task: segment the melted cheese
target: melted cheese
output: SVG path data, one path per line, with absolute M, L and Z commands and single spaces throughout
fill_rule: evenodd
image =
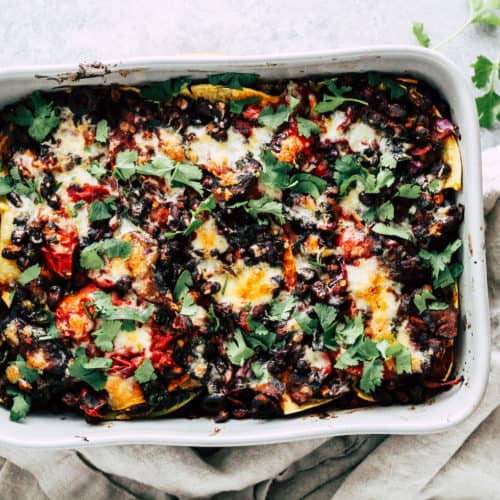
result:
M 123 380 L 119 375 L 109 375 L 106 382 L 105 389 L 109 395 L 109 404 L 113 410 L 123 410 L 142 403 L 145 401 L 140 387 L 132 377 Z
M 226 141 L 218 141 L 206 134 L 205 127 L 188 127 L 187 134 L 194 134 L 195 139 L 191 141 L 189 148 L 190 152 L 190 159 L 200 164 L 205 165 L 212 163 L 220 167 L 227 167 L 231 170 L 234 170 L 237 162 L 246 157 L 249 152 L 253 157 L 257 159 L 262 146 L 270 140 L 272 133 L 264 127 L 257 127 L 253 129 L 253 133 L 248 140 L 233 128 L 228 129 Z
M 2 250 L 11 243 L 11 235 L 15 228 L 14 221 L 17 217 L 26 217 L 29 223 L 37 218 L 40 209 L 35 205 L 31 199 L 26 196 L 21 196 L 22 207 L 15 207 L 9 203 L 0 202 L 0 284 L 10 284 L 18 277 L 21 272 L 17 266 L 14 260 L 6 259 L 1 256 Z
M 228 243 L 224 237 L 218 233 L 217 227 L 213 217 L 209 217 L 196 231 L 196 236 L 192 243 L 193 249 L 197 251 L 202 252 L 205 254 L 211 252 L 213 249 L 219 253 L 222 253 L 226 251 L 228 247 Z
M 376 130 L 365 123 L 360 121 L 353 123 L 346 128 L 340 127 L 346 118 L 345 112 L 340 111 L 336 111 L 325 121 L 326 131 L 319 136 L 323 140 L 328 140 L 335 142 L 344 139 L 348 141 L 350 147 L 353 152 L 360 152 L 370 147 L 374 140 L 378 143 L 381 138 L 381 134 Z
M 274 291 L 278 286 L 278 282 L 272 278 L 282 277 L 282 273 L 281 269 L 273 268 L 266 263 L 261 263 L 255 266 L 246 267 L 241 260 L 234 267 L 236 275 L 226 274 L 225 292 L 216 294 L 215 299 L 219 302 L 230 304 L 233 310 L 240 310 L 250 302 L 253 306 L 270 302 L 272 300 Z
M 328 205 L 325 194 L 321 194 L 316 200 L 312 196 L 306 195 L 302 195 L 294 199 L 294 204 L 290 207 L 284 206 L 285 210 L 288 216 L 295 220 L 299 220 L 308 225 L 317 226 L 328 223 L 330 219 L 330 214 L 328 210 L 329 205 Z
M 336 111 L 325 121 L 326 131 L 320 135 L 321 140 L 327 140 L 334 142 L 345 140 L 347 141 L 351 150 L 356 153 L 360 153 L 369 148 L 375 143 L 377 144 L 381 153 L 392 152 L 394 147 L 392 143 L 387 137 L 383 136 L 381 132 L 361 121 L 356 121 L 345 128 L 341 126 L 347 117 L 343 111 Z M 403 143 L 402 148 L 406 147 L 406 143 Z
M 159 146 L 162 152 L 170 158 L 175 161 L 179 162 L 184 160 L 185 156 L 182 136 L 174 130 L 169 128 L 160 128 L 159 131 L 159 137 L 160 141 Z
M 314 350 L 309 347 L 305 347 L 304 354 L 304 360 L 309 364 L 311 368 L 321 373 L 321 374 L 325 374 L 330 370 L 331 366 L 331 362 L 327 353 L 323 351 Z
M 399 304 L 398 297 L 401 285 L 391 280 L 388 274 L 381 266 L 376 256 L 366 259 L 359 259 L 355 265 L 347 265 L 348 287 L 358 309 L 372 314 L 367 324 L 367 329 L 376 341 L 392 338 L 392 324 L 397 315 Z
M 410 339 L 410 335 L 407 329 L 408 323 L 406 319 L 399 327 L 396 334 L 396 340 L 401 344 L 409 349 L 411 356 L 411 364 L 412 372 L 421 372 L 424 365 L 429 361 L 431 357 L 431 351 L 424 352 L 420 351 Z
M 136 354 L 141 353 L 145 351 L 149 353 L 151 342 L 151 332 L 150 328 L 146 326 L 138 327 L 133 331 L 127 331 L 121 330 L 116 336 L 114 340 L 114 351 L 124 351 Z
M 357 181 L 355 188 L 351 189 L 345 196 L 340 199 L 339 206 L 343 209 L 344 213 L 356 215 L 359 219 L 368 208 L 368 207 L 361 202 L 359 198 L 360 193 L 363 191 L 363 186 Z
M 76 217 L 73 217 L 72 220 L 78 231 L 79 238 L 83 238 L 87 237 L 89 232 L 90 226 L 90 222 L 88 216 L 88 208 L 85 204 L 85 206 L 80 207 L 76 213 Z
M 86 134 L 89 134 L 91 127 L 87 121 L 83 120 L 81 124 L 76 126 L 74 122 L 73 114 L 69 108 L 62 108 L 59 113 L 60 123 L 57 129 L 53 134 L 53 142 L 45 142 L 44 144 L 53 155 L 58 159 L 58 163 L 63 167 L 73 162 L 75 158 L 81 158 L 84 162 L 88 162 L 93 158 L 101 154 L 106 151 L 106 146 L 96 142 L 87 145 Z
M 218 282 L 221 286 L 220 291 L 215 294 L 213 298 L 219 303 L 229 304 L 234 312 L 239 311 L 249 304 L 256 305 L 269 303 L 272 299 L 274 290 L 279 287 L 279 282 L 282 278 L 282 270 L 263 262 L 253 266 L 248 266 L 244 264 L 243 260 L 238 260 L 231 268 L 231 272 L 225 270 L 221 262 L 215 259 L 204 259 L 198 265 L 198 269 L 206 280 Z

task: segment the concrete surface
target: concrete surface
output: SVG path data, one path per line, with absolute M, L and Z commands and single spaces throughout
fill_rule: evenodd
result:
M 468 0 L 319 0 L 294 1 L 276 0 L 151 0 L 142 2 L 127 0 L 0 0 L 0 47 L 0 66 L 103 61 L 131 57 L 173 55 L 200 53 L 247 54 L 292 52 L 380 44 L 415 44 L 411 29 L 412 21 L 421 21 L 434 42 L 443 39 L 467 20 Z M 442 50 L 467 73 L 471 73 L 470 65 L 481 52 L 492 60 L 500 56 L 500 28 L 472 26 Z M 482 132 L 483 147 L 500 144 L 500 129 Z

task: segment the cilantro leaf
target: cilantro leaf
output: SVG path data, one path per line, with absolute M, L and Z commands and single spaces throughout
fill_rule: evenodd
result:
M 259 103 L 262 99 L 258 96 L 252 96 L 254 97 L 249 97 L 244 99 L 232 100 L 230 102 L 230 111 L 235 114 L 239 114 L 242 113 L 245 108 L 249 105 Z
M 19 126 L 28 127 L 32 124 L 34 118 L 32 113 L 29 109 L 24 106 L 20 106 L 15 109 L 14 114 L 6 114 L 6 118 L 11 121 L 15 124 Z
M 314 335 L 317 330 L 319 322 L 316 318 L 312 318 L 306 311 L 300 311 L 294 314 L 294 318 L 297 323 L 304 332 L 309 335 Z
M 399 187 L 397 194 L 395 195 L 402 198 L 412 199 L 416 199 L 420 198 L 421 190 L 420 186 L 416 185 L 408 184 L 404 184 Z
M 429 310 L 445 310 L 449 308 L 449 306 L 447 303 L 441 302 L 434 302 L 430 304 L 429 305 Z
M 253 373 L 258 380 L 262 380 L 262 377 L 263 379 L 265 373 L 265 369 L 263 364 L 257 361 L 256 361 L 251 364 L 251 369 Z
M 379 160 L 378 158 L 379 163 L 382 167 L 389 168 L 393 171 L 395 169 L 398 163 L 398 162 L 394 156 L 390 151 L 385 151 L 385 152 L 381 154 Z
M 314 310 L 318 318 L 319 323 L 325 335 L 329 335 L 333 332 L 336 326 L 337 322 L 336 320 L 337 316 L 337 312 L 335 308 L 326 304 L 318 303 L 314 306 Z
M 411 358 L 411 353 L 408 348 L 398 342 L 388 346 L 383 354 L 385 359 L 387 359 L 393 356 L 396 364 L 396 373 L 399 374 L 408 373 L 412 373 Z
M 100 349 L 105 352 L 111 352 L 113 349 L 113 341 L 121 329 L 123 324 L 119 321 L 108 321 L 104 320 L 100 328 L 92 333 L 94 340 L 95 345 Z
M 118 306 L 113 305 L 110 296 L 104 292 L 98 291 L 93 293 L 94 301 L 87 305 L 94 305 L 96 316 L 109 320 L 129 320 L 144 323 L 148 321 L 154 311 L 154 307 L 151 303 L 146 309 L 137 309 Z
M 195 231 L 202 225 L 204 221 L 200 216 L 205 212 L 211 212 L 215 208 L 216 204 L 215 198 L 212 193 L 210 196 L 201 202 L 196 210 L 191 212 L 192 218 L 191 222 L 182 232 L 183 235 L 187 236 L 191 234 Z
M 451 264 L 442 271 L 440 273 L 433 283 L 435 288 L 443 288 L 454 284 L 455 280 L 459 278 L 463 271 L 463 266 L 460 262 Z
M 364 105 L 369 105 L 366 101 L 354 98 L 345 97 L 344 94 L 352 90 L 351 87 L 337 87 L 336 83 L 336 79 L 331 79 L 323 82 L 331 94 L 332 95 L 325 94 L 321 102 L 314 107 L 314 113 L 322 113 L 331 112 L 335 110 L 345 102 L 355 102 Z
M 234 340 L 225 344 L 225 348 L 227 356 L 231 363 L 237 366 L 243 366 L 246 360 L 255 354 L 255 352 L 252 348 L 248 347 L 242 334 L 241 330 L 237 329 L 234 332 Z
M 368 84 L 373 87 L 379 86 L 383 89 L 389 90 L 391 99 L 396 99 L 403 96 L 405 94 L 405 90 L 401 83 L 391 78 L 387 77 L 380 73 L 374 72 L 368 72 Z
M 115 177 L 121 180 L 128 180 L 135 174 L 136 168 L 135 162 L 137 161 L 138 155 L 137 150 L 126 150 L 121 152 L 116 155 L 115 166 L 113 173 Z
M 96 128 L 95 139 L 97 142 L 104 143 L 107 141 L 110 129 L 106 120 L 100 120 L 97 124 Z
M 325 180 L 317 176 L 307 173 L 300 173 L 292 176 L 290 182 L 290 191 L 293 192 L 308 194 L 317 199 L 326 188 L 328 184 Z
M 79 262 L 81 267 L 85 269 L 101 269 L 105 264 L 104 260 L 99 253 L 97 245 L 99 243 L 95 243 L 85 248 L 81 253 Z
M 42 98 L 40 93 L 38 91 L 32 94 L 33 116 L 33 120 L 28 129 L 29 135 L 38 142 L 42 142 L 49 134 L 52 130 L 58 126 L 60 121 L 52 107 L 52 103 L 48 103 Z
M 155 370 L 150 359 L 146 357 L 139 367 L 135 370 L 134 374 L 134 378 L 137 382 L 141 384 L 153 381 L 157 379 L 157 374 L 156 376 Z
M 394 183 L 395 179 L 394 175 L 390 169 L 380 169 L 376 176 L 370 173 L 365 172 L 358 178 L 364 185 L 364 189 L 365 193 L 372 194 L 378 194 L 383 188 L 391 186 Z
M 290 296 L 285 301 L 274 300 L 271 304 L 270 310 L 268 314 L 268 318 L 272 321 L 287 321 L 290 317 L 295 307 L 296 303 L 294 297 Z
M 335 163 L 334 180 L 339 187 L 340 195 L 342 196 L 346 194 L 349 188 L 353 183 L 366 177 L 368 174 L 367 170 L 361 165 L 353 155 L 348 154 L 337 159 Z
M 256 83 L 260 75 L 253 73 L 242 73 L 228 72 L 225 73 L 210 75 L 207 78 L 208 82 L 214 85 L 222 85 L 234 89 L 240 89 L 245 86 L 246 87 L 250 86 Z
M 365 168 L 351 155 L 345 155 L 335 161 L 335 170 L 333 177 L 339 188 L 340 195 L 344 196 L 348 191 L 352 185 L 359 181 L 363 184 L 365 193 L 372 194 L 378 194 L 383 188 L 391 186 L 396 179 L 390 168 L 381 168 L 376 175 L 371 173 Z
M 370 361 L 365 361 L 363 364 L 363 373 L 360 382 L 359 386 L 361 390 L 367 393 L 371 393 L 382 383 L 383 375 L 383 362 L 379 359 L 374 359 Z
M 103 201 L 97 200 L 92 202 L 89 208 L 88 214 L 88 218 L 90 222 L 105 220 L 109 219 L 114 215 L 110 210 L 110 205 Z
M 168 238 L 172 238 L 178 235 L 182 235 L 187 236 L 195 232 L 198 228 L 202 226 L 204 222 L 201 216 L 203 212 L 211 212 L 215 208 L 216 204 L 215 198 L 212 193 L 210 196 L 201 202 L 196 210 L 191 212 L 192 219 L 190 223 L 184 230 L 173 232 L 169 232 L 164 235 Z
M 291 164 L 279 161 L 270 150 L 264 149 L 260 155 L 264 165 L 263 171 L 261 172 L 260 181 L 264 184 L 274 189 L 282 190 L 290 186 L 290 182 L 289 173 L 293 167 Z
M 376 344 L 372 339 L 366 337 L 356 344 L 356 351 L 359 357 L 365 360 L 371 360 L 377 358 L 380 354 Z
M 104 167 L 101 167 L 101 166 L 97 160 L 93 161 L 88 170 L 89 174 L 99 180 L 103 178 L 106 175 L 107 171 Z
M 189 84 L 191 78 L 185 77 L 181 77 L 176 79 L 167 80 L 163 82 L 158 82 L 142 87 L 140 91 L 140 95 L 144 100 L 156 103 L 161 103 L 178 96 L 181 91 Z
M 412 28 L 413 33 L 415 37 L 421 46 L 427 48 L 430 46 L 430 40 L 429 36 L 425 32 L 423 23 L 419 22 L 414 22 Z
M 441 189 L 441 181 L 438 179 L 433 179 L 427 186 L 427 191 L 428 189 L 429 193 L 434 194 L 439 193 L 439 192 Z
M 155 157 L 151 163 L 146 163 L 136 166 L 135 173 L 143 175 L 162 177 L 169 181 L 172 173 L 175 169 L 176 165 L 174 161 L 168 158 L 160 157 Z
M 182 301 L 182 306 L 180 314 L 184 316 L 192 316 L 197 313 L 199 307 L 196 303 L 194 299 L 191 294 L 188 294 L 187 289 L 181 297 Z
M 263 350 L 268 351 L 275 341 L 276 339 L 276 333 L 272 332 L 264 325 L 260 322 L 256 321 L 250 316 L 246 320 L 252 334 L 245 334 L 245 338 L 248 343 L 251 347 L 256 347 L 260 346 Z
M 183 163 L 178 163 L 175 168 L 171 178 L 173 186 L 178 185 L 190 187 L 201 195 L 203 194 L 203 189 L 201 183 L 198 181 L 202 179 L 203 174 L 201 169 L 197 166 Z
M 495 11 L 500 10 L 500 2 L 497 0 L 469 0 L 470 7 L 471 9 L 469 23 L 474 23 L 485 24 L 500 27 L 500 15 Z
M 36 264 L 34 265 L 29 267 L 22 272 L 18 277 L 18 282 L 23 286 L 36 279 L 40 276 L 41 269 L 40 265 Z
M 185 269 L 180 274 L 176 282 L 173 293 L 175 300 L 179 300 L 189 289 L 193 284 L 192 276 L 189 271 Z
M 418 312 L 420 313 L 424 312 L 427 308 L 427 300 L 435 300 L 436 298 L 432 293 L 432 292 L 425 288 L 424 288 L 420 294 L 415 294 L 413 300 L 414 303 L 417 308 Z
M 233 205 L 233 207 L 238 206 L 242 206 L 247 213 L 253 218 L 261 222 L 258 216 L 263 214 L 276 216 L 280 222 L 280 223 L 284 223 L 283 209 L 282 204 L 276 201 L 273 201 L 266 195 L 258 199 L 254 199 L 244 202 L 241 204 Z
M 500 96 L 492 89 L 482 96 L 476 98 L 476 104 L 479 116 L 479 122 L 481 127 L 489 129 L 492 129 L 496 121 L 500 120 Z
M 472 77 L 472 80 L 476 88 L 480 89 L 486 87 L 494 75 L 495 66 L 496 66 L 493 62 L 483 55 L 478 55 L 476 61 L 470 66 L 474 69 L 474 73 Z
M 454 283 L 454 278 L 459 276 L 462 269 L 461 264 L 449 266 L 455 252 L 457 252 L 462 245 L 461 239 L 458 239 L 451 243 L 441 252 L 430 251 L 423 249 L 419 250 L 419 255 L 426 263 L 428 265 L 432 267 L 432 274 L 435 288 L 442 288 Z
M 42 142 L 48 136 L 51 131 L 59 125 L 60 120 L 53 109 L 53 105 L 44 100 L 39 91 L 35 91 L 31 97 L 31 110 L 24 106 L 18 107 L 14 114 L 7 114 L 6 118 L 10 120 L 18 126 L 28 127 L 28 134 L 37 141 Z
M 8 176 L 2 176 L 4 177 L 0 177 L 0 196 L 3 196 L 10 193 L 13 189 L 13 185 L 12 178 Z
M 99 391 L 105 388 L 106 381 L 106 376 L 102 370 L 106 370 L 110 368 L 112 361 L 111 359 L 103 358 L 94 358 L 89 362 L 84 347 L 78 347 L 75 353 L 73 362 L 69 365 L 69 372 L 71 376 L 86 383 L 91 386 L 94 390 Z
M 364 327 L 363 318 L 361 312 L 358 312 L 352 321 L 347 315 L 344 319 L 345 323 L 343 329 L 337 330 L 337 337 L 339 341 L 343 344 L 348 345 L 353 345 L 363 336 L 364 332 Z
M 218 331 L 220 327 L 220 320 L 218 316 L 216 315 L 213 304 L 210 304 L 210 305 L 209 309 L 207 313 L 207 317 L 209 320 L 213 325 L 214 331 Z
M 298 131 L 299 135 L 307 138 L 311 136 L 312 134 L 317 135 L 319 134 L 321 130 L 319 126 L 314 122 L 299 116 L 296 119 L 298 126 Z
M 358 365 L 360 361 L 358 357 L 349 349 L 344 351 L 343 351 L 337 359 L 335 364 L 335 368 L 342 369 L 352 366 Z
M 384 236 L 393 237 L 404 239 L 410 241 L 414 241 L 414 236 L 411 230 L 402 227 L 397 225 L 393 224 L 376 223 L 371 229 L 371 231 Z
M 476 105 L 479 117 L 480 126 L 489 129 L 493 128 L 496 121 L 500 119 L 500 96 L 496 93 L 495 89 L 500 78 L 500 61 L 494 63 L 484 56 L 480 54 L 471 66 L 475 70 L 471 80 L 478 89 L 486 88 L 486 92 L 482 95 L 476 98 Z M 497 18 L 500 22 L 500 17 Z M 479 3 L 483 2 L 480 0 Z
M 28 414 L 30 410 L 31 406 L 31 398 L 26 394 L 17 390 L 13 398 L 13 403 L 10 410 L 10 420 L 17 422 L 25 418 Z
M 376 209 L 376 212 L 381 219 L 389 221 L 394 219 L 394 206 L 392 202 L 388 200 L 381 205 Z
M 261 125 L 269 127 L 275 129 L 285 122 L 289 119 L 290 115 L 299 102 L 299 100 L 292 96 L 290 96 L 290 105 L 283 104 L 279 105 L 276 111 L 272 106 L 268 106 L 263 109 L 260 114 L 258 120 Z
M 15 362 L 11 363 L 16 366 L 22 379 L 31 384 L 36 380 L 38 373 L 36 369 L 32 369 L 28 367 L 25 360 L 22 356 L 18 354 Z

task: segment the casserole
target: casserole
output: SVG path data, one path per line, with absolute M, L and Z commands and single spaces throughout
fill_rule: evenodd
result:
M 481 389 L 484 384 L 485 372 L 483 363 L 482 370 L 476 368 L 473 373 L 466 372 L 473 363 L 465 364 L 464 347 L 467 347 L 474 338 L 472 334 L 485 333 L 481 327 L 480 320 L 481 315 L 476 315 L 481 304 L 473 301 L 479 297 L 479 293 L 474 294 L 472 298 L 467 295 L 470 279 L 470 292 L 477 286 L 477 281 L 472 280 L 472 266 L 479 266 L 482 270 L 482 276 L 484 285 L 484 260 L 474 251 L 480 248 L 481 235 L 477 235 L 479 246 L 475 249 L 474 233 L 468 233 L 468 221 L 475 220 L 476 224 L 480 219 L 480 194 L 471 192 L 474 186 L 479 189 L 480 184 L 468 168 L 467 144 L 473 149 L 473 143 L 469 144 L 466 138 L 462 146 L 464 166 L 464 191 L 462 195 L 462 201 L 466 207 L 465 215 L 466 219 L 464 227 L 466 234 L 464 238 L 468 243 L 466 250 L 471 251 L 471 261 L 464 256 L 464 263 L 466 267 L 462 280 L 461 288 L 462 292 L 462 310 L 466 318 L 465 330 L 462 334 L 462 345 L 458 353 L 458 360 L 459 374 L 466 378 L 466 383 L 444 395 L 440 395 L 432 406 L 421 405 L 414 411 L 420 415 L 415 419 L 420 425 L 425 415 L 425 408 L 429 409 L 430 419 L 434 421 L 434 426 L 425 426 L 418 428 L 417 422 L 413 422 L 413 415 L 408 416 L 408 408 L 404 408 L 408 422 L 412 422 L 405 429 L 402 424 L 391 430 L 392 425 L 398 421 L 397 414 L 402 408 L 372 408 L 368 410 L 359 410 L 360 415 L 366 413 L 371 421 L 377 421 L 377 417 L 383 420 L 387 416 L 386 426 L 381 428 L 380 432 L 410 432 L 413 424 L 415 430 L 427 431 L 436 430 L 450 424 L 450 422 L 439 421 L 437 407 L 443 407 L 443 412 L 447 411 L 449 401 L 456 401 L 459 394 L 463 397 L 466 388 L 476 387 L 475 398 L 480 397 Z M 272 422 L 259 423 L 261 427 L 265 427 L 264 435 L 270 432 L 267 436 L 273 442 L 289 439 L 305 438 L 314 435 L 324 435 L 331 432 L 327 429 L 332 429 L 340 419 L 345 419 L 345 424 L 356 423 L 358 411 L 348 417 L 349 412 L 335 412 L 335 419 L 329 422 L 330 425 L 319 425 L 328 423 L 315 417 L 307 421 L 307 428 L 316 427 L 310 434 L 300 433 L 296 434 L 286 427 L 291 425 L 292 420 L 285 420 L 273 422 L 279 426 L 268 426 Z M 411 74 L 425 79 L 442 91 L 442 81 L 436 78 L 436 74 L 453 78 L 457 81 L 455 85 L 458 97 L 460 91 L 465 92 L 464 88 L 457 84 L 463 81 L 453 74 L 452 66 L 446 66 L 445 72 L 445 63 L 434 57 L 429 60 L 429 54 L 421 51 L 414 51 L 415 65 L 404 69 Z M 279 62 L 267 71 L 263 71 L 255 62 L 246 66 L 207 66 L 205 62 L 192 62 L 201 68 L 205 66 L 208 73 L 224 71 L 234 71 L 257 72 L 264 78 L 301 76 L 300 61 L 290 59 L 288 62 Z M 105 78 L 122 83 L 131 83 L 130 81 L 160 80 L 171 77 L 187 74 L 198 78 L 204 76 L 202 73 L 193 71 L 179 62 L 177 74 L 172 66 L 173 72 L 158 73 L 130 68 L 121 68 L 118 74 L 112 72 Z M 329 67 L 325 63 L 329 56 L 322 55 L 314 58 L 308 68 L 308 74 L 315 75 L 323 73 L 338 73 L 348 71 L 359 71 L 360 67 L 347 57 L 339 57 L 336 64 Z M 200 440 L 203 436 L 197 435 L 198 441 L 184 442 L 179 442 L 175 444 L 211 444 L 218 446 L 229 440 L 228 444 L 248 444 L 243 441 L 238 442 L 232 434 L 232 424 L 243 424 L 241 423 L 231 422 L 220 426 L 215 438 L 206 443 Z M 214 425 L 206 420 L 184 421 L 186 433 L 196 432 L 200 425 Z M 453 100 L 453 92 L 450 98 L 449 91 L 445 95 L 452 107 L 454 121 L 462 126 L 460 111 L 462 111 Z M 484 350 L 487 349 L 487 335 L 479 336 L 477 349 L 471 349 L 471 356 L 484 354 Z M 373 67 L 369 65 L 370 58 L 368 55 L 364 69 L 373 70 L 394 71 L 402 74 L 401 68 L 396 65 L 392 67 Z M 183 423 L 182 418 L 161 422 L 161 426 L 170 434 L 170 429 L 175 429 L 178 423 L 182 428 Z M 397 61 L 397 54 L 385 49 L 383 61 L 393 59 Z M 124 440 L 127 442 L 143 442 L 148 439 L 135 436 Z M 421 68 L 428 64 L 431 68 L 433 62 L 437 68 L 427 73 Z M 377 427 L 364 429 L 360 426 L 360 432 L 377 432 Z M 349 433 L 349 427 L 340 427 L 336 433 Z M 460 403 L 461 409 L 469 411 L 474 407 L 470 404 L 467 406 Z M 175 440 L 170 437 L 159 441 L 174 444 Z M 115 430 L 120 424 L 113 424 L 113 428 L 109 430 L 111 433 L 118 434 Z M 129 427 L 137 429 L 138 423 L 143 426 L 144 422 L 135 422 Z M 471 103 L 470 95 L 462 104 Z M 89 440 L 90 428 L 84 432 Z M 264 436 L 257 442 L 268 442 Z M 62 77 L 63 80 L 73 76 L 69 74 Z M 357 432 L 355 425 L 351 428 L 351 432 Z M 479 273 L 475 271 L 473 277 L 477 279 Z M 160 421 L 155 423 L 160 431 Z M 108 72 L 110 68 L 103 68 L 104 73 Z M 90 74 L 82 74 L 83 77 L 88 78 Z M 47 84 L 36 87 L 47 88 Z M 476 131 L 476 150 L 477 154 L 477 129 Z M 469 333 L 469 328 L 473 328 L 474 332 Z M 464 137 L 466 137 L 466 131 L 462 130 Z M 86 83 L 97 83 L 93 80 Z M 26 95 L 26 87 L 22 93 Z M 475 194 L 477 200 L 472 200 Z M 16 85 L 16 92 L 20 87 Z M 437 67 L 441 68 L 439 74 Z M 127 81 L 122 80 L 127 76 Z M 64 443 L 53 443 L 55 445 Z M 481 317 L 486 318 L 487 314 Z M 436 64 L 437 60 L 441 64 Z M 294 74 L 294 70 L 299 72 Z M 483 305 L 487 303 L 485 299 Z M 469 309 L 471 313 L 469 318 Z M 287 434 L 290 430 L 291 434 Z

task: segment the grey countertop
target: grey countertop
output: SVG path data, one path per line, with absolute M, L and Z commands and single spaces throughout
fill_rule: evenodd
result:
M 468 2 L 464 0 L 327 0 L 288 1 L 282 0 L 149 0 L 140 2 L 129 0 L 34 0 L 24 1 L 0 0 L 0 13 L 2 24 L 0 31 L 0 66 L 5 67 L 16 65 L 35 65 L 117 60 L 133 57 L 178 55 L 199 53 L 246 54 L 300 52 L 381 44 L 415 44 L 410 28 L 414 20 L 424 22 L 431 39 L 437 42 L 444 38 L 466 21 L 468 13 Z M 470 65 L 480 53 L 494 60 L 500 51 L 500 28 L 470 25 L 455 41 L 443 48 L 443 52 L 458 64 L 467 75 L 471 73 Z M 483 147 L 500 144 L 500 129 L 482 132 Z

